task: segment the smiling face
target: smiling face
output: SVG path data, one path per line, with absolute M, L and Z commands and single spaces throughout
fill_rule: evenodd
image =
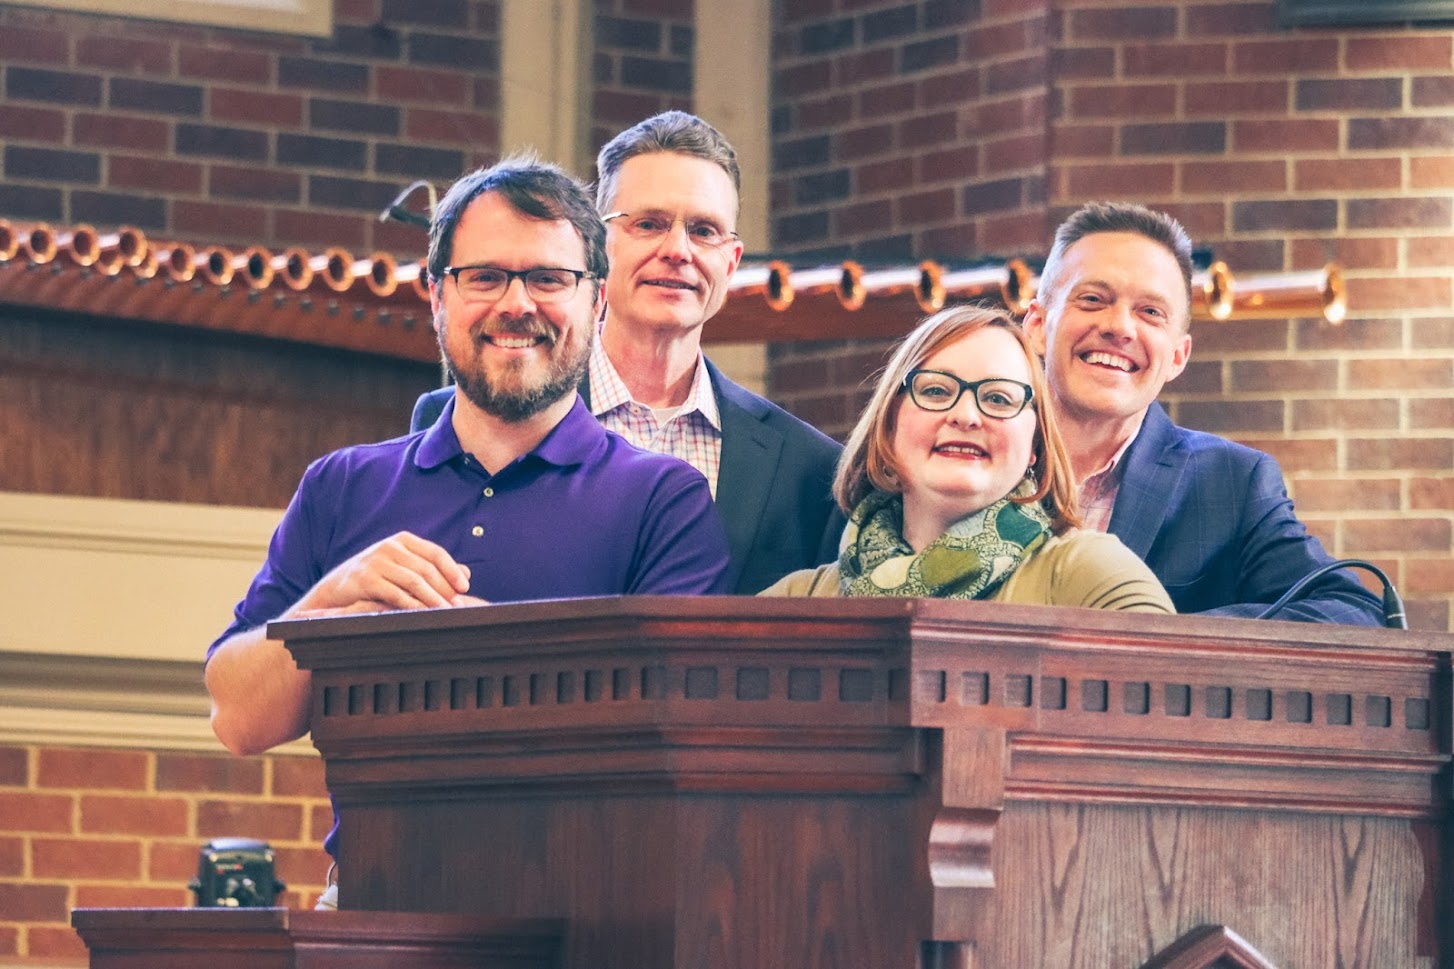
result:
M 569 299 L 558 303 L 536 303 L 526 291 L 523 279 L 513 279 L 502 296 L 492 303 L 467 303 L 454 280 L 447 276 L 430 284 L 435 329 L 443 356 L 463 396 L 487 413 L 511 422 L 524 421 L 575 392 L 587 366 L 593 330 L 595 290 L 590 280 L 583 280 Z M 538 268 L 585 269 L 585 248 L 580 236 L 568 221 L 534 219 L 518 212 L 498 193 L 486 192 L 471 202 L 456 226 L 452 256 L 454 266 L 484 265 L 513 270 Z
M 1106 232 L 1087 235 L 1065 250 L 1053 291 L 1036 298 L 1023 321 L 1034 350 L 1044 357 L 1049 384 L 1062 420 L 1080 424 L 1119 423 L 1134 429 L 1166 383 L 1179 375 L 1186 366 L 1192 341 L 1185 328 L 1190 315 L 1185 283 L 1175 257 L 1163 246 L 1134 232 Z
M 904 534 L 917 551 L 942 534 L 949 525 L 1008 495 L 1019 483 L 1034 460 L 1036 413 L 1031 405 L 1009 420 L 988 418 L 979 411 L 972 392 L 966 391 L 950 411 L 923 411 L 905 392 L 898 398 L 892 434 L 892 456 L 904 502 Z M 929 356 L 918 368 L 948 372 L 967 382 L 1001 378 L 1032 385 L 1030 362 L 1016 338 L 999 327 L 985 327 L 973 331 Z
M 621 219 L 608 223 L 607 252 L 611 268 L 606 285 L 608 328 L 615 322 L 632 331 L 657 330 L 683 331 L 697 329 L 720 309 L 726 298 L 729 279 L 740 261 L 743 247 L 737 238 L 716 248 L 699 248 L 689 243 L 683 222 L 675 222 L 664 238 L 652 240 L 633 239 L 623 228 Z M 615 195 L 608 203 L 609 210 L 627 212 L 634 216 L 653 215 L 669 220 L 709 220 L 727 232 L 736 229 L 737 194 L 729 174 L 709 160 L 673 152 L 659 151 L 629 157 L 619 169 Z

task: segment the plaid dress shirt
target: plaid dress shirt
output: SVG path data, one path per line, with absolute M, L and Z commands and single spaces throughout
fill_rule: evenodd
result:
M 659 421 L 651 408 L 636 401 L 606 354 L 599 338 L 594 343 L 589 365 L 590 410 L 604 426 L 642 448 L 674 456 L 689 463 L 704 475 L 715 499 L 720 470 L 722 441 L 720 413 L 702 356 L 699 350 L 690 390 L 683 406 L 664 423 Z

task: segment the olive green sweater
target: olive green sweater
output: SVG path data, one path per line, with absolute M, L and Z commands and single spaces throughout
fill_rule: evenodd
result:
M 1114 536 L 1100 532 L 1071 529 L 1040 546 L 988 599 L 1017 604 L 1057 605 L 1133 611 L 1174 613 L 1172 602 L 1149 568 Z M 759 594 L 766 596 L 839 597 L 839 564 L 834 563 L 791 573 Z

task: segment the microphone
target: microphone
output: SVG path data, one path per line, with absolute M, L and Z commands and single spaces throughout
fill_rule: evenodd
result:
M 1380 580 L 1383 590 L 1383 604 L 1384 626 L 1388 628 L 1404 629 L 1408 628 L 1403 602 L 1390 579 L 1380 568 L 1367 561 L 1358 559 L 1341 559 L 1323 565 L 1302 578 L 1275 602 L 1254 618 L 1263 619 L 1269 618 L 1293 601 L 1297 600 L 1310 585 L 1327 573 L 1340 568 L 1362 568 L 1372 573 Z
M 431 217 L 437 204 L 436 192 L 434 186 L 426 180 L 417 180 L 405 188 L 379 215 L 379 222 L 393 220 L 427 229 L 431 228 Z M 430 214 L 426 215 L 409 210 L 404 204 L 411 194 L 421 187 L 426 189 Z

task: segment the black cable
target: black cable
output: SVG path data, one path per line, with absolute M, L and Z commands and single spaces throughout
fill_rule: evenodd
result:
M 1335 569 L 1356 567 L 1366 569 L 1379 579 L 1383 588 L 1383 604 L 1384 624 L 1386 628 L 1408 629 L 1407 621 L 1402 600 L 1390 579 L 1380 568 L 1365 560 L 1353 559 L 1344 559 L 1331 562 L 1314 570 L 1296 583 L 1274 603 L 1255 618 L 1262 619 L 1269 618 L 1293 601 L 1316 580 Z
M 426 180 L 417 180 L 408 186 L 380 213 L 379 221 L 393 220 L 427 229 L 431 228 L 431 216 L 437 201 L 433 185 Z M 406 208 L 404 204 L 411 194 L 421 187 L 426 189 L 428 197 L 430 215 L 421 214 Z

